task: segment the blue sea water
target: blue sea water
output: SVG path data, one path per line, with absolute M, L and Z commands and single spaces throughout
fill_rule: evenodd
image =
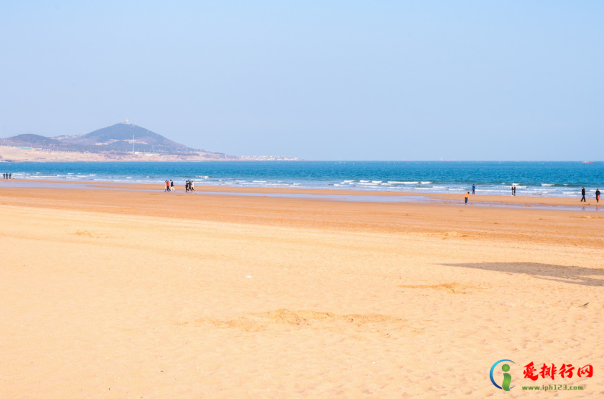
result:
M 267 161 L 263 162 L 148 163 L 5 163 L 0 166 L 3 172 L 11 172 L 14 178 L 44 180 L 156 183 L 161 186 L 164 180 L 171 179 L 177 184 L 183 184 L 186 179 L 193 179 L 197 187 L 205 185 L 218 186 L 304 188 L 337 189 L 429 193 L 461 193 L 471 189 L 472 184 L 476 184 L 478 194 L 500 194 L 509 195 L 511 183 L 517 185 L 517 195 L 538 196 L 578 196 L 582 185 L 592 194 L 596 188 L 604 189 L 604 162 L 586 164 L 579 162 L 437 162 L 304 161 L 296 162 Z

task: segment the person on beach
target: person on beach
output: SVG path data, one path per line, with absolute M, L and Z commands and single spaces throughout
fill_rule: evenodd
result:
M 194 192 L 195 191 L 194 188 L 194 183 L 191 179 L 190 184 L 190 191 Z
M 467 205 L 470 193 L 468 191 L 465 195 L 465 205 Z
M 189 180 L 186 180 L 185 185 L 185 189 L 188 194 L 189 191 Z
M 582 187 L 582 198 L 580 202 L 586 202 L 585 194 L 586 195 L 585 189 L 586 188 Z
M 169 192 L 170 190 L 170 184 L 168 180 L 166 180 L 165 183 L 165 192 Z
M 174 184 L 172 180 L 170 180 L 170 191 L 173 191 L 171 192 L 175 191 Z
M 473 184 L 472 187 L 472 194 L 475 195 L 475 184 Z
M 597 203 L 599 203 L 600 196 L 600 192 L 598 188 L 595 193 Z
M 9 173 L 8 179 L 12 179 L 12 173 Z

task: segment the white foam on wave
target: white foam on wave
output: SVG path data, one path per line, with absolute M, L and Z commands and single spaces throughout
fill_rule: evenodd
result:
M 422 181 L 421 184 L 430 184 L 433 182 L 429 181 Z
M 548 187 L 554 186 L 554 184 L 547 184 L 543 183 L 542 185 L 541 183 L 541 186 Z
M 258 181 L 254 180 L 253 183 L 267 183 L 267 181 Z

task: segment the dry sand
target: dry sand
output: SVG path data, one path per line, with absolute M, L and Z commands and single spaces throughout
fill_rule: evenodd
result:
M 604 314 L 604 213 L 413 203 L 363 203 L 266 197 L 170 194 L 159 192 L 5 187 L 0 188 L 1 247 L 0 306 L 0 398 L 327 398 L 554 397 L 604 397 L 604 344 L 602 318 Z M 521 385 L 553 384 L 549 379 L 534 382 L 523 379 L 522 366 L 532 361 L 540 367 L 544 363 L 594 365 L 593 378 L 555 379 L 555 383 L 584 386 L 584 391 L 524 392 Z M 489 380 L 489 368 L 498 359 L 512 359 L 519 365 L 511 370 L 515 387 L 510 393 L 496 389 Z

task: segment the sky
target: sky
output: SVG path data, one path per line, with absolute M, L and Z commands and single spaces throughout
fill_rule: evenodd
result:
M 0 138 L 27 133 L 49 136 L 87 133 L 128 119 L 133 123 L 192 147 L 235 155 L 286 155 L 311 160 L 604 160 L 604 1 L 351 1 L 161 1 L 47 2 L 3 0 L 0 4 Z

